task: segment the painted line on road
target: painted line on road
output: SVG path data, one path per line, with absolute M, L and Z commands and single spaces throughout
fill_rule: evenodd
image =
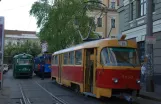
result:
M 62 104 L 69 104 L 63 100 L 62 99 L 55 96 L 50 92 L 41 85 L 36 81 L 34 82 L 45 91 L 55 99 L 61 103 Z

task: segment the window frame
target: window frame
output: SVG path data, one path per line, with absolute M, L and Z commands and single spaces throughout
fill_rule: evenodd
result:
M 72 51 L 68 53 L 68 60 L 69 60 L 68 64 L 71 65 L 75 65 L 75 53 L 76 52 Z M 71 59 L 71 53 L 73 53 L 73 57 L 72 60 L 73 58 L 73 63 L 70 62 L 72 62 Z
M 111 18 L 111 26 L 112 28 L 116 28 L 116 23 L 115 18 Z M 114 27 L 112 24 L 114 22 Z M 113 21 L 113 20 L 114 20 L 115 21 Z
M 134 18 L 133 11 L 134 11 L 134 7 L 133 0 L 130 4 L 130 20 L 131 22 Z
M 75 56 L 74 54 L 75 58 L 75 62 L 74 60 L 75 65 L 80 66 L 83 64 L 83 50 L 81 49 L 77 50 L 75 50 Z M 76 63 L 77 59 L 77 56 L 76 58 L 77 52 L 78 51 L 82 52 L 81 53 L 81 64 L 76 64 L 77 62 Z
M 111 4 L 111 9 L 116 9 L 116 5 L 115 7 L 116 3 L 117 2 L 112 1 Z M 114 4 L 114 5 L 113 6 L 113 4 Z
M 63 65 L 67 65 L 69 64 L 69 53 L 67 52 L 65 53 L 63 53 Z M 67 63 L 66 64 L 64 63 L 65 61 L 65 55 L 67 55 Z
M 103 27 L 102 21 L 103 22 L 102 18 L 97 18 L 97 27 Z
M 138 8 L 139 10 L 138 10 L 138 17 L 142 17 L 145 16 L 147 12 L 147 8 L 146 5 L 147 5 L 147 0 L 138 0 Z M 146 7 L 146 8 L 145 7 Z

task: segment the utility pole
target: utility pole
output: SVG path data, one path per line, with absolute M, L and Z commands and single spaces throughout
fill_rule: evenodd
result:
M 147 0 L 147 16 L 146 14 L 147 21 L 146 36 L 146 42 L 145 46 L 146 44 L 145 50 L 146 52 L 145 53 L 148 59 L 146 63 L 147 74 L 146 75 L 146 91 L 149 92 L 154 92 L 154 82 L 153 77 L 154 75 L 153 70 L 154 72 L 153 63 L 153 45 L 152 43 L 148 43 L 148 37 L 153 38 L 153 26 L 152 11 L 152 4 L 153 0 Z
M 108 38 L 107 29 L 107 9 L 109 8 L 104 8 L 106 9 L 105 12 L 105 38 Z

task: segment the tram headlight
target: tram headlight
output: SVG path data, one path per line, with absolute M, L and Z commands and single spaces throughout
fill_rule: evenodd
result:
M 140 80 L 135 81 L 138 83 L 136 84 L 140 84 Z
M 118 83 L 118 79 L 116 78 L 114 78 L 112 79 L 114 83 Z

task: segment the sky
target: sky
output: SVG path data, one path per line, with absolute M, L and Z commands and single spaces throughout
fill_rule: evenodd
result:
M 4 16 L 5 20 L 5 29 L 16 30 L 34 31 L 38 31 L 38 29 L 36 23 L 36 18 L 32 16 L 30 16 L 29 12 L 33 3 L 38 0 L 1 0 L 0 5 L 0 16 Z

